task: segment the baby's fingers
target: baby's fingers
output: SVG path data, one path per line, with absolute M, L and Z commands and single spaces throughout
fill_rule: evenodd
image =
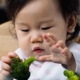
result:
M 41 61 L 52 61 L 52 55 L 46 55 L 39 57 L 38 60 Z
M 11 64 L 12 60 L 12 58 L 17 57 L 18 57 L 16 53 L 12 52 L 9 52 L 7 56 L 4 56 L 1 58 L 2 62 L 6 63 L 7 64 Z
M 68 51 L 70 50 L 66 47 L 60 52 L 64 55 L 65 55 L 68 59 L 71 58 L 71 52 Z
M 10 75 L 11 71 L 11 69 L 10 65 L 4 62 L 3 61 L 1 66 L 2 70 L 2 74 L 5 76 L 6 76 Z M 7 62 L 7 61 L 6 60 L 6 62 Z
M 49 46 L 50 47 L 56 43 L 57 41 L 56 37 L 52 34 L 50 33 L 46 33 L 48 34 L 44 34 L 43 36 L 45 40 L 46 40 Z
M 8 72 L 11 72 L 11 67 L 7 64 L 2 62 L 2 70 L 4 70 Z
M 61 40 L 57 42 L 55 46 L 58 48 L 59 47 L 63 48 L 62 49 L 66 47 L 65 42 L 64 42 Z
M 67 48 L 65 42 L 61 41 L 58 41 L 58 42 L 55 46 L 60 49 L 62 54 L 64 54 L 64 55 L 69 57 L 70 56 L 68 46 Z
M 66 54 L 67 55 L 66 53 L 68 53 L 68 49 L 65 44 L 66 43 L 61 40 L 57 42 L 55 46 L 58 50 L 59 49 L 62 54 Z
M 5 56 L 3 56 L 1 60 L 3 60 L 1 61 L 7 64 L 10 64 L 12 61 L 9 57 Z

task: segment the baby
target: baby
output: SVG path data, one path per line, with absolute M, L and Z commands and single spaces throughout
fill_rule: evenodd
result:
M 14 52 L 10 52 L 7 56 L 3 56 L 1 60 L 2 60 L 2 68 L 1 75 L 2 75 L 0 80 L 10 80 L 8 79 L 12 80 L 12 77 L 10 76 L 11 70 L 12 72 L 11 68 L 10 63 L 11 65 L 12 59 L 13 57 L 17 57 L 17 56 L 24 60 L 25 58 L 26 60 L 29 56 L 33 56 L 36 57 L 36 61 L 35 61 L 31 64 L 30 69 L 31 74 L 29 79 L 27 80 L 66 80 L 66 78 L 63 74 L 63 72 L 66 68 L 69 69 L 76 71 L 77 73 L 79 72 L 75 69 L 79 69 L 80 67 L 79 63 L 75 63 L 77 62 L 79 58 L 77 57 L 79 53 L 77 54 L 75 54 L 75 48 L 74 50 L 73 47 L 74 43 L 71 42 L 71 40 L 78 36 L 79 30 L 80 28 L 77 21 L 77 17 L 79 2 L 79 0 L 7 0 L 7 11 L 8 11 L 14 25 L 14 28 L 19 45 L 20 48 Z

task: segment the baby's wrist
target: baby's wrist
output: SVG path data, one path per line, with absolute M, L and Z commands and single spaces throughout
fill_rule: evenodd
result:
M 1 71 L 0 74 L 0 80 L 13 80 L 11 76 L 12 75 L 5 76 Z
M 68 64 L 67 65 L 68 68 L 75 71 L 76 67 L 76 64 L 75 59 L 72 53 L 71 59 L 70 59 Z
M 63 67 L 67 69 L 74 70 L 74 72 L 76 68 L 76 64 L 75 59 L 72 53 L 72 56 L 68 63 L 66 64 L 62 64 Z
M 5 80 L 4 77 L 4 76 L 1 70 L 0 75 L 0 80 Z

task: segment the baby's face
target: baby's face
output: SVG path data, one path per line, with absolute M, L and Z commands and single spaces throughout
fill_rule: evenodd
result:
M 65 41 L 66 40 L 67 30 L 67 25 L 68 25 L 66 21 L 64 19 L 61 13 L 57 0 L 35 0 L 31 2 L 26 5 L 17 15 L 15 19 L 15 28 L 18 40 L 20 47 L 23 51 L 25 54 L 33 56 L 36 56 L 36 53 L 40 53 L 38 54 L 41 55 L 50 54 L 50 51 L 48 45 L 47 47 L 47 42 L 43 39 L 42 35 L 45 33 L 51 33 L 55 35 L 57 39 L 57 40 L 61 40 Z

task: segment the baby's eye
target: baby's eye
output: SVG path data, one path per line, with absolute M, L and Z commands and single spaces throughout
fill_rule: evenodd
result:
M 29 30 L 27 29 L 23 29 L 25 30 L 20 30 L 24 32 L 29 32 Z
M 53 27 L 52 26 L 48 27 L 40 28 L 43 30 L 47 30 Z

